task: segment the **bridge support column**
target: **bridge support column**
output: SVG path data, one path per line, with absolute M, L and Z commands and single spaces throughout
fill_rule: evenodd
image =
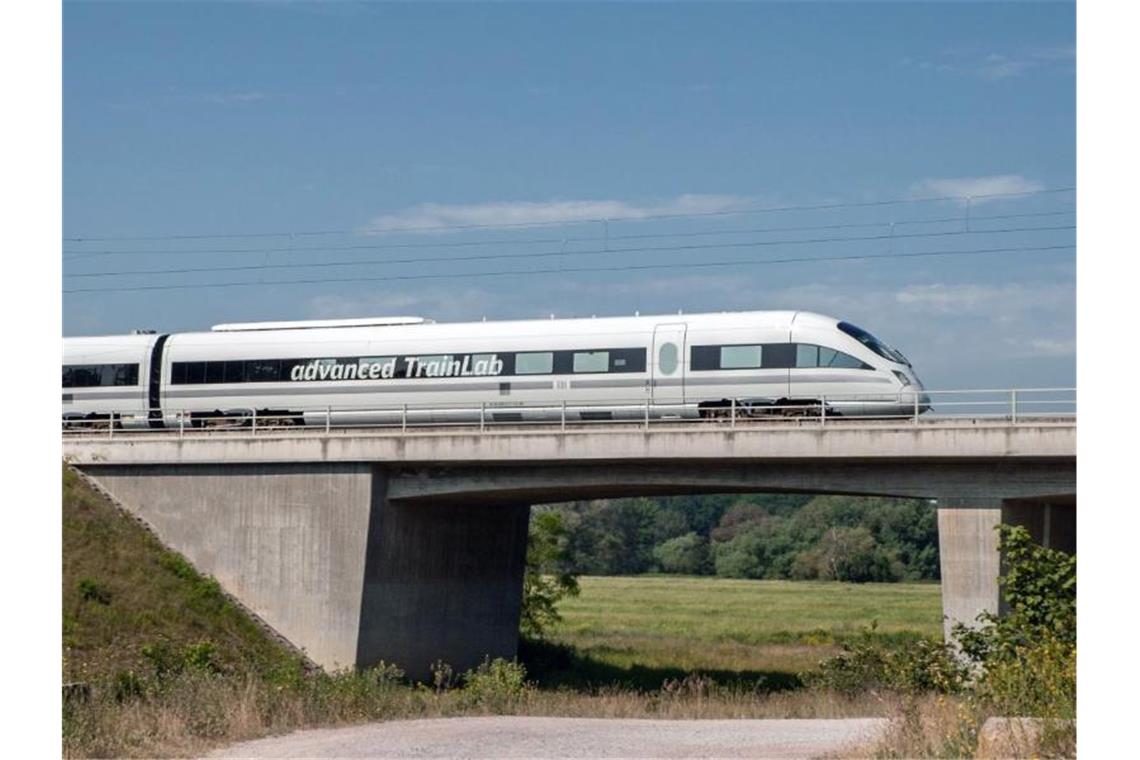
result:
M 388 476 L 382 468 L 364 463 L 253 464 L 110 466 L 89 467 L 84 470 L 174 549 L 318 664 L 328 669 L 369 666 L 381 660 L 401 666 L 411 677 L 427 677 L 431 663 L 441 659 L 460 671 L 478 664 L 484 656 L 512 658 L 516 653 L 529 514 L 529 505 L 400 504 L 388 500 Z
M 1058 499 L 1013 499 L 955 498 L 938 500 L 938 525 L 944 626 L 944 637 L 949 642 L 953 626 L 958 623 L 973 625 L 981 612 L 999 613 L 1002 605 L 998 580 L 1002 570 L 997 527 L 1001 524 L 1025 526 L 1037 542 L 1047 547 L 1075 553 L 1076 520 L 1075 515 L 1075 497 Z
M 368 536 L 356 663 L 367 666 L 382 660 L 398 663 L 411 677 L 428 677 L 431 664 L 440 659 L 460 672 L 476 665 L 486 656 L 510 659 L 516 656 L 530 507 L 526 505 L 401 504 L 374 497 Z

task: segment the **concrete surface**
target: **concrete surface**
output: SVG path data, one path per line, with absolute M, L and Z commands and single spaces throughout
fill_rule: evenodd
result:
M 108 467 L 90 475 L 125 508 L 150 526 L 165 545 L 185 556 L 198 571 L 211 576 L 272 628 L 322 666 L 336 670 L 356 663 L 368 533 L 374 487 L 373 468 L 364 463 L 269 465 L 222 464 L 193 467 Z
M 561 430 L 556 425 L 504 430 L 492 428 L 483 433 L 467 428 L 416 428 L 403 434 L 397 429 L 341 429 L 328 433 L 318 430 L 213 433 L 188 431 L 181 439 L 177 432 L 120 432 L 114 436 L 64 435 L 63 456 L 76 464 L 130 464 L 303 461 L 314 462 L 353 461 L 408 464 L 489 463 L 679 461 L 822 460 L 1076 458 L 1076 423 L 1007 423 L 969 420 L 937 423 L 879 425 L 856 421 L 795 424 L 741 424 L 734 428 L 715 423 L 655 424 L 646 429 L 631 425 Z
M 839 752 L 848 747 L 877 739 L 887 728 L 887 719 L 795 720 L 657 720 L 526 717 L 486 717 L 396 721 L 341 728 L 313 730 L 233 745 L 208 755 L 213 758 L 710 758 L 807 758 Z
M 449 505 L 395 505 L 387 499 L 388 474 L 381 468 L 361 463 L 283 463 L 101 467 L 91 474 L 121 505 L 148 524 L 165 544 L 182 554 L 201 572 L 210 575 L 268 625 L 327 670 L 370 665 L 382 660 L 400 665 L 411 678 L 428 677 L 431 663 L 440 658 L 461 672 L 478 664 L 485 657 L 515 657 L 530 506 L 515 503 L 466 508 Z

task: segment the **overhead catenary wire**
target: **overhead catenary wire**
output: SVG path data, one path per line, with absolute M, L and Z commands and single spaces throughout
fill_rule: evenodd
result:
M 324 278 L 222 282 L 190 284 L 151 285 L 64 289 L 65 294 L 172 290 L 320 284 L 327 283 L 390 282 L 424 280 L 465 279 L 528 275 L 613 272 L 774 265 L 784 264 L 906 258 L 971 256 L 1052 251 L 1075 248 L 1074 243 L 1064 245 L 1009 247 L 1000 248 L 846 255 L 814 257 L 794 257 L 775 259 L 745 259 L 664 264 L 625 265 L 612 267 L 599 267 L 557 268 L 460 273 L 397 275 L 378 277 Z
M 966 217 L 962 215 L 927 219 L 789 226 L 736 229 L 592 236 L 477 240 L 361 244 L 338 246 L 284 246 L 249 248 L 109 249 L 87 251 L 63 250 L 63 256 L 74 260 L 108 256 L 253 254 L 276 253 L 298 254 L 335 251 L 485 247 L 494 245 L 513 246 L 527 244 L 553 244 L 626 240 L 686 238 L 778 232 L 801 232 L 930 224 L 973 223 L 992 221 L 1062 216 L 1076 214 L 1074 209 L 1037 212 Z
M 1074 230 L 1076 225 L 1059 225 L 1055 226 L 1036 226 L 980 230 L 963 230 L 902 234 L 895 233 L 867 236 L 856 236 L 692 244 L 675 246 L 652 246 L 594 249 L 582 251 L 565 251 L 563 246 L 557 251 L 486 254 L 466 256 L 434 256 L 397 259 L 332 261 L 305 263 L 256 264 L 233 266 L 168 268 L 164 269 L 143 269 L 65 274 L 63 278 L 100 278 L 104 277 L 218 273 L 223 272 L 334 268 L 365 266 L 520 259 L 564 258 L 576 256 L 621 255 L 636 253 L 665 253 L 702 250 L 819 244 L 841 242 L 862 242 L 907 240 L 968 235 L 986 235 Z
M 508 223 L 452 225 L 431 225 L 419 226 L 325 230 L 208 234 L 180 234 L 141 236 L 81 236 L 65 237 L 64 242 L 79 242 L 230 239 L 276 237 L 302 237 L 356 234 L 386 234 L 412 232 L 441 232 L 488 229 L 528 228 L 616 222 L 636 222 L 675 219 L 842 209 L 847 208 L 866 208 L 908 204 L 947 202 L 973 202 L 1002 198 L 1025 197 L 1072 192 L 1077 188 L 1071 186 L 1012 192 L 917 198 L 910 197 L 876 201 L 844 202 L 804 205 L 793 205 L 727 209 L 701 212 L 683 212 L 618 216 L 606 216 L 577 219 Z

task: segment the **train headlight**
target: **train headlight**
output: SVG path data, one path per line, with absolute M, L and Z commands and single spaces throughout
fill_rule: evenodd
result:
M 904 388 L 911 385 L 911 381 L 905 373 L 896 370 L 892 370 L 893 373 L 900 382 Z

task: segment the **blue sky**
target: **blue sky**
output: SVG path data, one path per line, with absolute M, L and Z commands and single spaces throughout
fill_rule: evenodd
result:
M 221 321 L 410 314 L 445 320 L 775 308 L 806 308 L 854 321 L 903 349 L 933 388 L 1075 384 L 1075 262 L 1073 225 L 1074 193 L 915 203 L 922 198 L 1063 189 L 1075 185 L 1075 7 L 1068 3 L 419 5 L 268 3 L 68 3 L 64 4 L 64 290 L 177 286 L 171 289 L 64 292 L 64 334 L 200 329 Z M 698 267 L 723 261 L 995 249 L 1035 248 L 998 254 Z M 756 209 L 901 201 L 913 202 L 753 213 Z M 529 269 L 554 271 L 504 276 L 487 273 Z M 293 232 L 256 237 L 174 237 Z M 177 269 L 161 275 L 108 273 Z

